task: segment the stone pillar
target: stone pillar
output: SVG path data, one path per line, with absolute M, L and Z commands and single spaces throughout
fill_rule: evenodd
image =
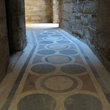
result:
M 63 17 L 62 13 L 63 1 L 64 0 L 60 0 L 59 3 L 59 27 L 62 27 L 62 17 Z
M 10 48 L 11 52 L 22 50 L 25 46 L 26 44 L 26 34 L 25 29 L 26 31 L 25 24 L 25 11 L 24 4 L 24 0 L 6 0 L 7 12 L 7 16 L 8 28 L 8 32 Z
M 0 82 L 2 80 L 5 75 L 7 69 L 9 54 L 9 52 L 8 49 L 9 51 L 8 44 L 7 29 L 6 23 L 6 19 L 5 6 L 5 1 L 4 0 L 0 0 Z
M 108 0 L 99 0 L 99 3 L 98 8 L 99 6 L 98 13 L 99 11 L 98 16 L 98 27 L 97 32 L 98 30 L 97 34 L 96 43 L 95 45 L 97 45 L 99 52 L 100 50 L 101 55 L 105 56 L 110 62 L 110 1 Z
M 59 0 L 53 0 L 53 23 L 59 23 Z
M 66 30 L 71 33 L 72 33 L 72 29 L 73 15 L 73 5 L 74 1 L 73 3 L 74 0 L 61 0 L 60 3 L 60 27 Z

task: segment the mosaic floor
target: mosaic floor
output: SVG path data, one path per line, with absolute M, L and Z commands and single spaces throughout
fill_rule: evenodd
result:
M 94 64 L 93 66 L 88 57 L 85 55 L 88 53 L 84 53 L 82 46 L 78 44 L 74 38 L 70 35 L 63 32 L 62 30 L 58 29 L 43 29 L 35 30 L 27 30 L 28 46 L 29 44 L 28 48 L 25 52 L 24 50 L 24 55 L 21 59 L 17 64 L 21 65 L 21 69 L 19 70 L 17 78 L 8 96 L 6 101 L 4 103 L 1 110 L 110 110 L 110 105 L 108 100 L 102 88 L 98 82 L 97 79 L 99 77 L 98 73 L 95 69 Z M 24 62 L 23 59 L 27 59 Z M 23 62 L 20 64 L 20 61 Z

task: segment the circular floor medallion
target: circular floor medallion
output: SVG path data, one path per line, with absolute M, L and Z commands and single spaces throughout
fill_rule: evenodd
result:
M 54 42 L 50 41 L 41 41 L 40 44 L 52 44 Z
M 60 55 L 52 55 L 54 56 L 50 56 L 46 57 L 46 61 L 50 63 L 59 64 L 63 64 L 68 63 L 73 60 L 70 58 L 71 57 Z
M 20 100 L 17 106 L 17 110 L 55 110 L 56 104 L 56 102 L 54 98 L 46 94 L 34 94 L 26 96 Z
M 75 50 L 61 50 L 60 53 L 66 55 L 76 55 L 78 52 Z
M 77 87 L 78 85 L 78 83 L 76 79 L 69 76 L 63 75 L 53 75 L 55 76 L 51 76 L 44 78 L 42 82 L 41 81 L 41 86 L 45 89 L 49 91 L 56 92 L 57 93 L 61 93 L 71 91 Z
M 36 53 L 43 55 L 50 55 L 55 53 L 55 51 L 53 50 L 40 50 Z
M 55 44 L 51 45 L 48 45 L 47 48 L 50 49 L 56 50 L 60 50 L 68 48 L 68 45 Z
M 47 74 L 55 71 L 56 69 L 56 67 L 52 65 L 48 64 L 39 64 L 34 66 L 30 69 L 34 72 L 40 74 Z
M 41 33 L 41 35 L 52 35 L 56 33 L 53 32 L 45 32 Z
M 75 74 L 81 74 L 85 72 L 86 72 L 86 68 L 83 67 L 83 66 L 75 64 L 69 64 L 71 65 L 66 65 L 61 67 L 61 69 L 64 73 Z
M 44 37 L 41 39 L 46 40 L 53 40 L 51 41 L 61 40 L 62 38 L 57 36 L 53 37 L 49 36 L 48 37 Z
M 71 42 L 67 40 L 60 40 L 62 41 L 57 41 L 58 43 L 63 44 L 70 44 Z
M 56 34 L 54 34 L 50 36 L 54 37 L 64 37 L 62 35 Z
M 102 110 L 102 105 L 100 100 L 93 96 L 85 94 L 77 94 L 75 95 L 69 96 L 65 101 L 64 105 L 66 109 L 67 110 Z

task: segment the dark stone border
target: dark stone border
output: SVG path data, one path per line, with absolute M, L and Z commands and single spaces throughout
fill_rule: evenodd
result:
M 21 70 L 18 77 L 17 78 L 12 89 L 11 90 L 10 94 L 9 94 L 7 99 L 1 110 L 8 110 L 12 100 L 15 94 L 17 89 L 24 74 L 28 65 L 32 55 L 33 55 L 34 49 L 35 51 L 36 46 L 34 46 L 31 51 L 27 59 L 26 60 L 26 61 Z

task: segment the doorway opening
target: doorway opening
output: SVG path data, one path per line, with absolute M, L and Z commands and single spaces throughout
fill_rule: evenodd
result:
M 59 27 L 59 0 L 25 0 L 25 16 L 26 26 L 27 28 L 31 27 L 32 28 L 39 28 L 43 27 L 45 28 L 50 27 L 54 28 L 55 27 Z

